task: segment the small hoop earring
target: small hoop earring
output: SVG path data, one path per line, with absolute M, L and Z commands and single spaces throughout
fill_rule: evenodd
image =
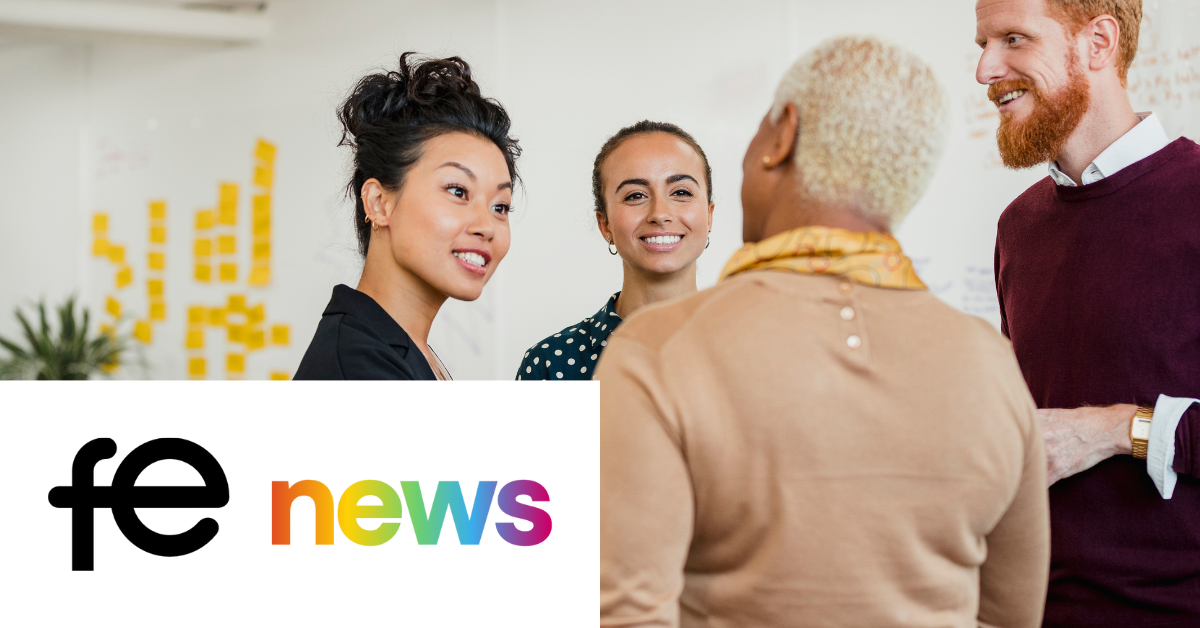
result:
M 608 244 L 608 249 L 611 255 L 615 255 L 614 256 L 618 254 L 618 252 L 615 248 L 613 241 L 609 241 Z
M 370 215 L 364 212 L 364 223 L 371 223 L 372 221 Z
M 708 248 L 711 243 L 711 236 L 709 235 L 707 240 L 706 241 L 705 250 Z

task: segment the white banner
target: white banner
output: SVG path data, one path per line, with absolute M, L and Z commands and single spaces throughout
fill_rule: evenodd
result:
M 207 626 L 218 625 L 353 625 L 370 621 L 409 626 L 583 626 L 597 623 L 599 558 L 599 386 L 593 382 L 518 383 L 514 382 L 17 382 L 0 384 L 0 493 L 5 501 L 0 526 L 4 624 L 21 626 L 62 625 Z

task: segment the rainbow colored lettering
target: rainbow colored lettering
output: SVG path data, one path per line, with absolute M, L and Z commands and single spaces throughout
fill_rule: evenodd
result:
M 401 488 L 418 543 L 424 545 L 437 545 L 448 509 L 451 513 L 460 545 L 476 545 L 480 543 L 498 482 L 479 481 L 472 508 L 468 512 L 459 481 L 439 481 L 431 506 L 427 512 L 419 483 L 414 481 L 401 481 Z M 359 526 L 358 519 L 402 518 L 402 499 L 390 485 L 376 480 L 363 480 L 353 484 L 344 491 L 337 505 L 337 524 L 348 539 L 360 545 L 373 546 L 388 542 L 400 528 L 400 522 L 385 522 L 370 531 Z M 290 545 L 291 507 L 295 499 L 303 496 L 313 500 L 315 507 L 315 544 L 330 545 L 334 543 L 333 521 L 334 507 L 331 491 L 317 480 L 304 480 L 290 485 L 285 481 L 272 481 L 272 545 Z M 514 523 L 502 522 L 495 524 L 500 537 L 513 546 L 534 546 L 546 540 L 552 531 L 552 519 L 545 510 L 519 502 L 516 498 L 525 495 L 533 502 L 549 502 L 549 494 L 540 483 L 529 480 L 517 480 L 502 486 L 497 499 L 500 510 L 508 515 L 530 522 L 533 528 L 523 532 Z M 381 505 L 358 505 L 365 496 L 376 496 Z

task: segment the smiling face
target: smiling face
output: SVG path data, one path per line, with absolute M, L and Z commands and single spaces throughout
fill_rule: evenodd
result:
M 371 254 L 377 251 L 391 257 L 399 268 L 438 294 L 466 301 L 476 300 L 510 247 L 509 213 L 513 185 L 503 154 L 491 141 L 461 132 L 452 132 L 426 141 L 422 156 L 409 171 L 399 191 L 367 194 L 366 189 L 373 179 L 364 184 L 364 199 L 375 198 L 385 207 L 368 207 L 368 214 L 381 229 L 374 233 L 367 264 L 372 263 Z
M 695 150 L 684 141 L 668 133 L 653 132 L 632 136 L 621 143 L 602 163 L 601 172 L 606 213 L 597 212 L 598 225 L 606 240 L 613 242 L 625 263 L 638 270 L 655 274 L 672 274 L 693 265 L 706 246 L 713 208 L 705 187 L 705 163 Z
M 977 81 L 988 86 L 988 97 L 998 107 L 1001 120 L 997 135 L 998 146 L 1005 165 L 1011 168 L 1024 168 L 1055 159 L 1086 113 L 1089 105 L 1089 84 L 1080 60 L 1077 38 L 1070 35 L 1043 0 L 977 0 L 977 43 L 983 50 L 977 69 Z

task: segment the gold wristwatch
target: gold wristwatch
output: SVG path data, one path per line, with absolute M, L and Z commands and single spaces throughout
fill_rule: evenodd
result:
M 1130 436 L 1132 443 L 1132 454 L 1134 458 L 1144 460 L 1147 458 L 1148 450 L 1148 443 L 1151 431 L 1151 424 L 1153 417 L 1153 407 L 1139 406 L 1137 409 L 1131 425 Z

